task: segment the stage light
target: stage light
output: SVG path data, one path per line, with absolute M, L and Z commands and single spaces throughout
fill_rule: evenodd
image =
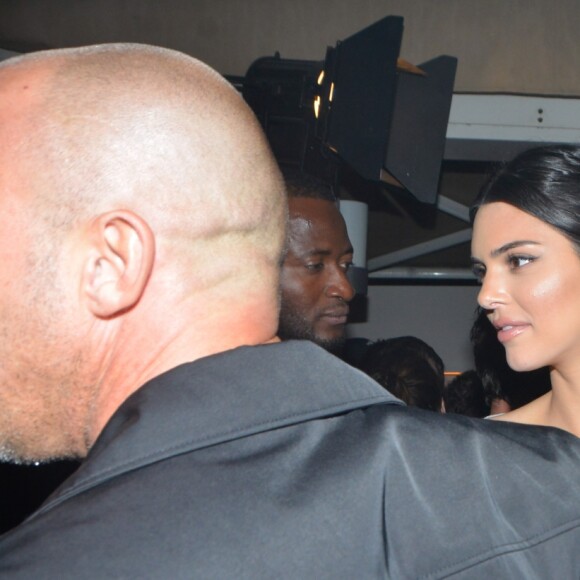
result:
M 306 172 L 325 178 L 332 174 L 332 168 L 343 161 L 367 180 L 386 182 L 404 188 L 422 202 L 435 204 L 457 62 L 452 56 L 441 56 L 416 66 L 401 59 L 399 55 L 403 32 L 403 18 L 395 16 L 388 16 L 328 49 L 324 61 L 285 60 L 278 55 L 259 59 L 250 66 L 241 84 L 242 93 L 262 123 L 274 151 L 281 163 L 299 164 Z

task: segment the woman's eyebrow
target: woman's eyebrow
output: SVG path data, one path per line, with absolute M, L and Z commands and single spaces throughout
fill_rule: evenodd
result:
M 510 250 L 523 245 L 540 245 L 539 243 L 531 240 L 516 240 L 503 245 L 500 247 L 492 251 L 491 254 L 492 257 L 496 257 Z

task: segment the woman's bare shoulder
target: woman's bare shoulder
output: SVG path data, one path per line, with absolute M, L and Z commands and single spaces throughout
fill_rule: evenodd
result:
M 487 418 L 494 420 L 536 425 L 545 425 L 549 424 L 548 415 L 550 404 L 551 392 L 548 392 L 537 399 L 517 409 L 511 411 L 490 416 Z

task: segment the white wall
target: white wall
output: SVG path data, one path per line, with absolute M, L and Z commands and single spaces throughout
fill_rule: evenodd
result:
M 419 286 L 413 285 L 397 286 L 370 286 L 368 290 L 368 317 L 365 323 L 350 324 L 348 328 L 348 336 L 375 339 L 407 335 L 417 336 L 432 346 L 444 361 L 446 370 L 461 371 L 473 368 L 469 334 L 474 317 L 478 287 L 470 286 Z

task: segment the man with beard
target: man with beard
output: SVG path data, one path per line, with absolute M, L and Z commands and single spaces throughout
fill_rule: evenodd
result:
M 353 257 L 353 249 L 347 233 L 346 225 L 337 205 L 337 200 L 328 184 L 298 171 L 284 171 L 289 200 L 289 224 L 287 252 L 283 264 L 281 278 L 281 308 L 278 334 L 282 340 L 297 339 L 307 339 L 334 353 L 339 353 L 344 345 L 346 325 L 350 302 L 356 293 L 347 276 Z

